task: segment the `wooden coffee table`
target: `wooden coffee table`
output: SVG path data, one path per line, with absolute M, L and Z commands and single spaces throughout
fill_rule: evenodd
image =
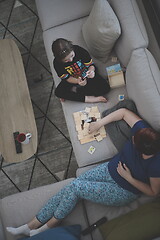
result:
M 20 52 L 17 46 L 13 40 L 9 39 L 0 40 L 0 151 L 5 161 L 10 162 L 19 162 L 27 159 L 34 155 L 37 149 L 37 129 L 33 110 L 29 92 L 26 78 L 23 64 Z M 21 133 L 32 133 L 32 138 L 28 144 L 22 144 L 22 153 L 17 154 L 16 151 L 15 144 L 13 136 L 13 132 L 15 132 L 18 131 Z

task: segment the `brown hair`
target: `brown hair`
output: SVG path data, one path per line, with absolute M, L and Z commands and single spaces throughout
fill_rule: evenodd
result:
M 68 56 L 73 49 L 73 45 L 72 42 L 62 38 L 58 38 L 60 39 L 56 39 L 52 44 L 52 51 L 54 55 L 54 57 L 58 59 L 59 61 L 63 60 L 66 56 Z
M 134 142 L 138 151 L 146 155 L 151 155 L 155 154 L 160 151 L 160 133 L 151 128 L 143 128 L 136 132 L 136 133 L 134 137 Z

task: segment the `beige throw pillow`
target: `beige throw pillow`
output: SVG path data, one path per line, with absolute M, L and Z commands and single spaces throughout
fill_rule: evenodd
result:
M 83 24 L 82 31 L 84 39 L 91 54 L 98 59 L 103 62 L 106 63 L 110 53 L 116 41 L 119 37 L 121 33 L 121 30 L 119 22 L 115 14 L 107 0 L 95 0 L 95 2 L 92 9 L 90 14 L 86 22 Z

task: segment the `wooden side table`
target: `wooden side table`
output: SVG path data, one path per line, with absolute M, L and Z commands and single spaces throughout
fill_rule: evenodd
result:
M 0 40 L 0 151 L 5 161 L 10 162 L 19 162 L 27 159 L 34 155 L 37 149 L 37 129 L 33 110 L 29 92 L 26 78 L 23 64 L 20 52 L 17 46 L 13 40 L 9 39 Z M 32 133 L 32 138 L 28 144 L 22 144 L 22 153 L 17 154 L 16 151 L 15 144 L 13 136 L 13 132 L 15 132 L 18 131 L 21 133 Z

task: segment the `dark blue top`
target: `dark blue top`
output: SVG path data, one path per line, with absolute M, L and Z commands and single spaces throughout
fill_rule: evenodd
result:
M 141 193 L 138 189 L 133 186 L 127 181 L 122 177 L 121 177 L 117 171 L 118 162 L 121 161 L 121 162 L 126 164 L 126 166 L 130 169 L 132 176 L 136 179 L 149 184 L 149 178 L 152 177 L 160 177 L 160 152 L 152 157 L 148 159 L 143 159 L 141 154 L 136 150 L 135 146 L 132 141 L 132 137 L 124 146 L 121 152 L 114 156 L 110 162 L 109 161 L 108 167 L 110 174 L 117 184 L 121 186 L 123 188 L 135 194 L 137 194 Z M 141 120 L 137 122 L 136 122 L 132 128 L 131 127 L 132 136 L 134 136 L 137 131 L 142 128 L 148 128 L 150 127 L 145 121 Z

